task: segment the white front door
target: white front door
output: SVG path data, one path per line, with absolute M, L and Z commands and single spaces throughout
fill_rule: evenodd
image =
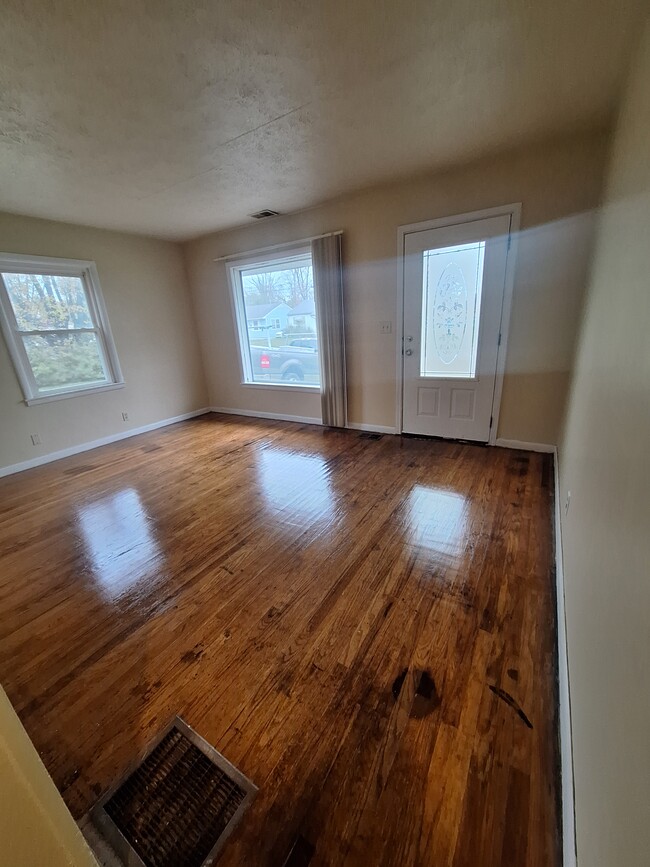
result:
M 404 236 L 403 379 L 403 432 L 487 443 L 490 435 L 507 261 L 512 214 L 507 214 L 437 228 L 408 231 Z

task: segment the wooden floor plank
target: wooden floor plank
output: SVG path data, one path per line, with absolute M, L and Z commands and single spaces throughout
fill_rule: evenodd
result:
M 552 531 L 552 477 L 550 456 L 460 444 L 385 436 L 374 442 L 349 431 L 211 414 L 0 480 L 0 678 L 74 816 L 83 815 L 175 713 L 184 718 L 260 786 L 259 796 L 221 856 L 222 865 L 282 865 L 299 840 L 313 867 L 363 865 L 411 867 L 559 867 L 557 713 Z

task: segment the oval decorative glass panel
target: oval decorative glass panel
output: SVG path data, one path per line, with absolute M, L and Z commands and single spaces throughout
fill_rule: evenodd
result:
M 462 345 L 467 323 L 467 288 L 461 268 L 455 262 L 450 262 L 444 269 L 438 281 L 434 298 L 434 308 L 433 327 L 436 350 L 441 361 L 445 364 L 451 364 L 459 354 Z

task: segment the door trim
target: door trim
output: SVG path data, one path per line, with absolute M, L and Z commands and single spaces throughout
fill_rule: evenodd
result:
M 508 251 L 500 325 L 501 341 L 497 352 L 496 375 L 492 404 L 492 413 L 493 422 L 490 432 L 488 445 L 496 444 L 505 369 L 514 284 L 514 277 L 521 220 L 521 202 L 505 205 L 431 220 L 399 226 L 397 234 L 398 247 L 397 264 L 396 364 L 396 404 L 395 425 L 397 434 L 401 434 L 403 430 L 402 412 L 403 408 L 403 372 L 402 349 L 404 326 L 404 252 L 405 236 L 410 233 L 446 227 L 497 216 L 510 215 L 510 246 Z

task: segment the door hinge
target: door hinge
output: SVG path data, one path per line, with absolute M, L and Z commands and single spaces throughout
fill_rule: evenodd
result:
M 512 239 L 512 235 L 509 235 L 508 237 L 507 250 L 510 251 L 511 247 Z
M 499 333 L 498 338 L 498 346 L 501 346 L 502 337 L 501 333 Z
M 493 416 L 490 417 L 489 428 L 491 429 L 493 425 Z

